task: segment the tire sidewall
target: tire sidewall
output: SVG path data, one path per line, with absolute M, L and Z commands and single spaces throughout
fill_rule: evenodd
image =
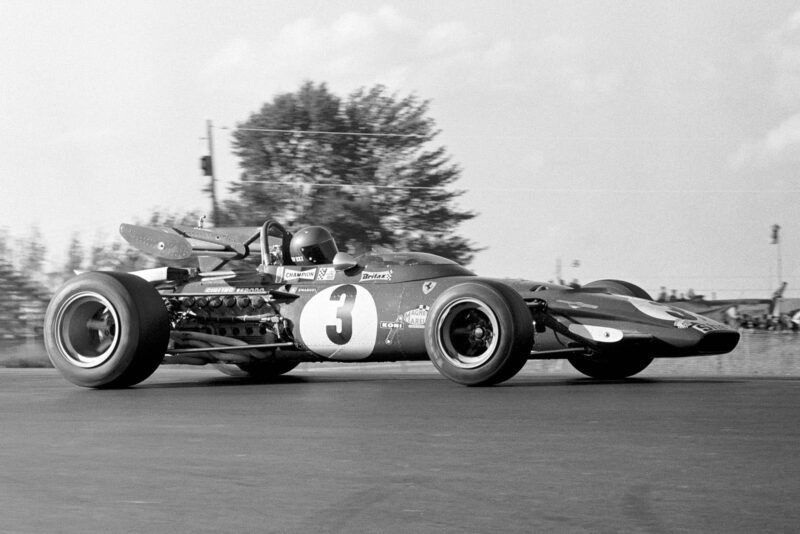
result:
M 529 312 L 520 296 L 504 285 L 485 282 L 468 282 L 456 285 L 446 290 L 439 296 L 431 307 L 425 329 L 425 345 L 430 359 L 442 375 L 455 382 L 467 385 L 486 385 L 495 384 L 510 378 L 520 370 L 527 360 L 533 343 L 533 330 Z M 492 354 L 487 361 L 477 367 L 468 369 L 459 367 L 450 362 L 445 355 L 440 329 L 451 304 L 465 298 L 475 300 L 488 307 L 495 316 L 498 324 L 497 341 Z
M 88 387 L 122 387 L 133 384 L 144 371 L 136 361 L 141 352 L 143 336 L 140 317 L 141 311 L 137 305 L 137 296 L 133 293 L 139 289 L 136 282 L 126 278 L 134 275 L 120 276 L 121 273 L 92 272 L 82 274 L 66 282 L 57 292 L 48 306 L 45 317 L 44 332 L 45 345 L 51 362 L 67 379 L 78 385 Z M 110 303 L 116 313 L 118 321 L 116 326 L 118 339 L 112 354 L 104 361 L 94 367 L 81 367 L 71 362 L 60 350 L 57 338 L 60 334 L 57 329 L 56 319 L 63 306 L 75 295 L 82 292 L 91 292 L 100 295 Z M 152 287 L 146 286 L 147 290 L 156 293 Z

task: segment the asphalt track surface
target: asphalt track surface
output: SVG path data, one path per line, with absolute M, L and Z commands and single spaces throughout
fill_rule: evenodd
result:
M 377 367 L 367 371 L 330 366 L 317 371 L 297 371 L 274 383 L 254 384 L 210 370 L 163 368 L 136 389 L 96 392 L 70 385 L 55 370 L 0 370 L 0 533 L 87 532 L 645 532 L 797 532 L 800 525 L 800 378 L 654 377 L 618 382 L 593 382 L 570 375 L 541 377 L 527 372 L 498 388 L 468 388 L 452 384 L 422 365 L 418 367 Z

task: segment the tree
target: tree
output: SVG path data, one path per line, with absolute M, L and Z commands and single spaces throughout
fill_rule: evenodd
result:
M 30 229 L 26 237 L 17 240 L 17 249 L 19 252 L 18 266 L 20 270 L 28 276 L 40 276 L 44 274 L 44 267 L 47 251 L 41 231 L 37 225 L 33 225 Z
M 64 268 L 65 273 L 72 275 L 76 271 L 81 270 L 83 263 L 85 252 L 84 254 L 83 246 L 77 233 L 74 233 L 71 238 L 67 254 L 67 259 Z
M 444 188 L 459 178 L 460 170 L 450 159 L 443 147 L 431 148 L 430 144 L 438 133 L 433 119 L 427 116 L 429 103 L 412 96 L 400 98 L 380 86 L 359 89 L 343 99 L 331 94 L 326 85 L 307 82 L 296 92 L 278 95 L 238 127 L 234 134 L 235 153 L 241 158 L 242 176 L 230 187 L 234 198 L 224 203 L 227 222 L 246 225 L 259 225 L 268 217 L 277 219 L 291 229 L 310 224 L 322 224 L 332 231 L 341 248 L 360 253 L 375 244 L 397 249 L 431 252 L 467 264 L 478 249 L 471 242 L 453 233 L 459 224 L 474 217 L 474 213 L 457 209 L 452 202 L 464 192 Z M 323 134 L 311 134 L 305 132 L 334 132 Z M 264 130 L 291 130 L 278 132 Z

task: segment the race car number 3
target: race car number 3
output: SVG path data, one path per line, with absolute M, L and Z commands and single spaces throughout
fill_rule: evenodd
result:
M 360 286 L 350 285 L 339 285 L 320 291 L 304 307 L 300 317 L 299 331 L 302 341 L 310 350 L 323 357 L 344 360 L 357 360 L 367 358 L 374 349 L 377 333 L 377 311 L 374 299 L 368 290 Z

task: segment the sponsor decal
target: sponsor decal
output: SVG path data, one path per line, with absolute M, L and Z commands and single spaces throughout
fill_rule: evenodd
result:
M 712 331 L 726 329 L 727 327 L 721 324 L 709 323 L 701 323 L 692 325 L 692 328 L 704 334 L 708 333 Z
M 419 307 L 408 311 L 402 314 L 402 319 L 409 328 L 424 328 L 430 306 L 420 305 Z
M 292 287 L 292 292 L 303 293 L 315 293 L 319 290 L 318 289 L 314 287 L 294 287 L 293 289 Z
M 330 281 L 334 280 L 336 272 L 334 268 L 328 267 L 320 267 L 318 270 L 316 280 L 323 281 Z
M 673 324 L 673 326 L 679 329 L 685 329 L 692 328 L 704 334 L 713 331 L 727 329 L 726 325 L 714 322 L 697 322 L 681 319 L 683 320 L 676 320 Z
M 399 330 L 406 328 L 419 329 L 424 328 L 430 307 L 425 305 L 420 305 L 418 307 L 400 314 L 394 321 L 381 321 L 379 324 L 381 329 L 390 329 L 385 339 L 385 344 L 391 345 Z
M 427 281 L 423 283 L 422 290 L 425 295 L 429 294 L 435 287 L 437 282 L 433 281 Z
M 204 293 L 226 294 L 233 293 L 248 293 L 265 294 L 269 291 L 264 288 L 256 288 L 250 287 L 244 288 L 222 287 L 209 287 L 204 289 Z
M 308 280 L 312 281 L 316 279 L 317 270 L 316 268 L 302 269 L 283 267 L 278 267 L 277 278 L 282 281 Z
M 589 309 L 597 309 L 599 306 L 584 303 L 579 301 L 556 300 L 556 302 L 568 305 L 572 309 L 582 309 L 580 308 Z
M 391 281 L 393 270 L 388 271 L 368 272 L 366 271 L 361 274 L 360 282 L 371 281 Z

